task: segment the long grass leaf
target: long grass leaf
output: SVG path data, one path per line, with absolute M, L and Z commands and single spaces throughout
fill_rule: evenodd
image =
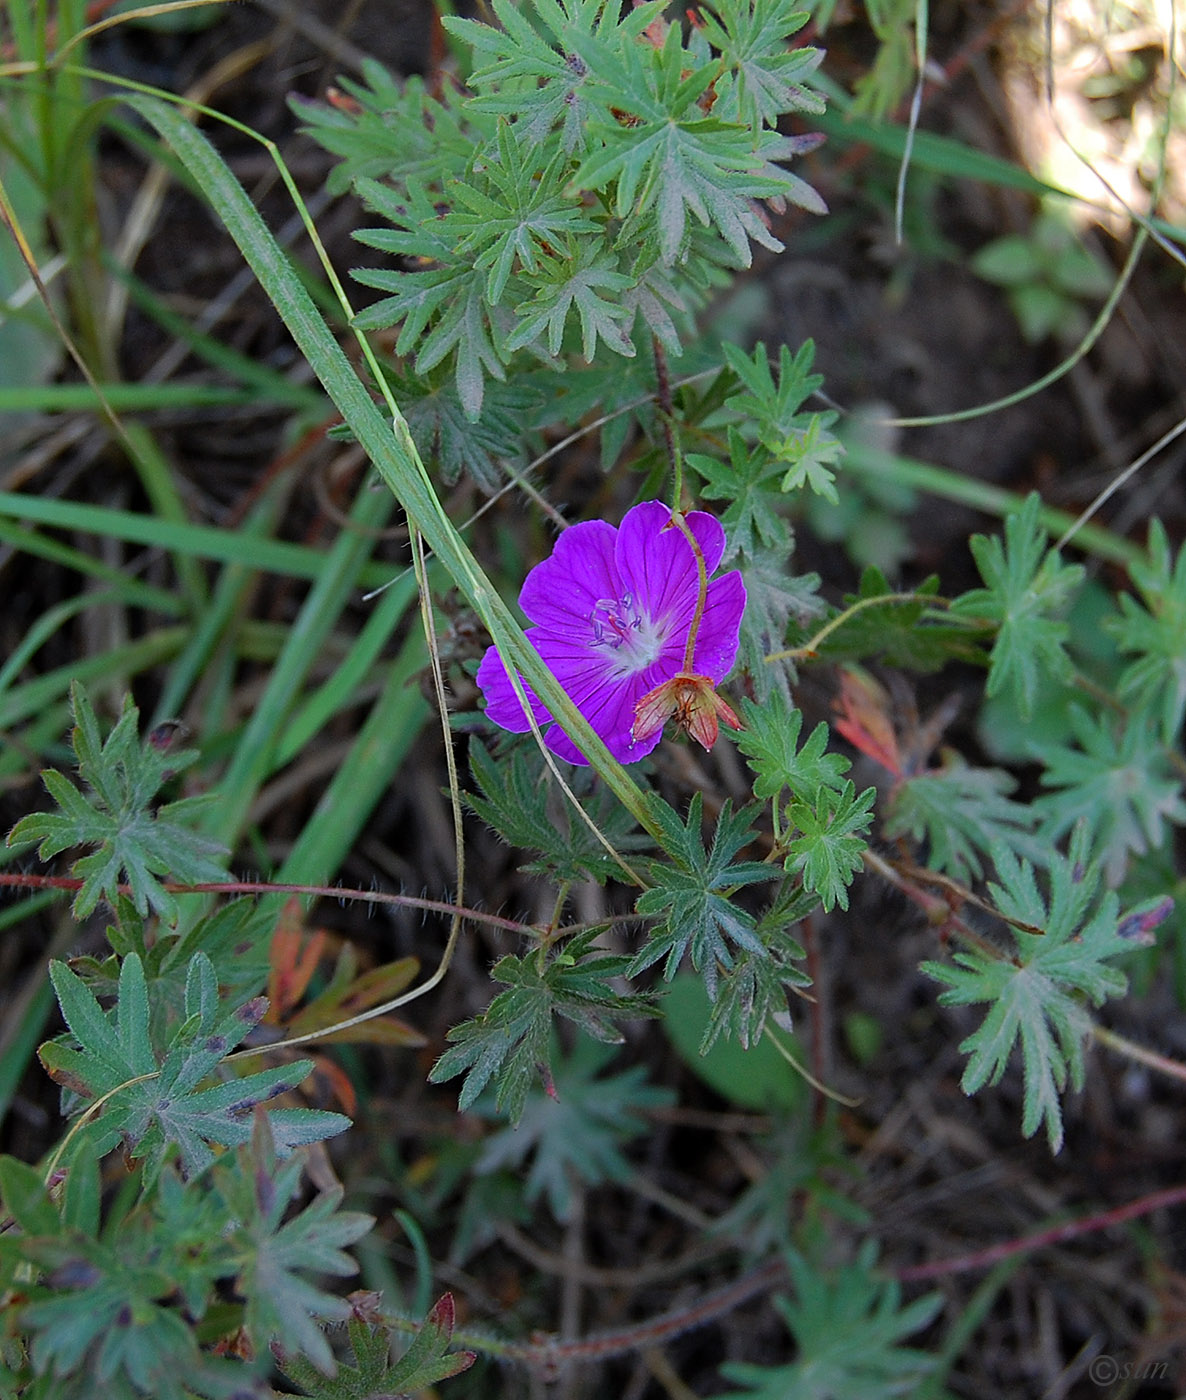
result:
M 350 750 L 317 804 L 316 808 L 283 863 L 277 880 L 291 883 L 322 884 L 332 880 L 369 819 L 376 804 L 394 780 L 416 736 L 429 716 L 429 708 L 412 678 L 427 662 L 426 646 L 419 631 L 409 637 L 388 674 L 388 678 Z
M 487 627 L 508 665 L 521 674 L 618 798 L 646 829 L 656 830 L 649 806 L 641 790 L 612 755 L 524 636 L 514 616 L 496 592 L 437 499 L 402 415 L 393 421 L 380 411 L 241 185 L 206 138 L 167 105 L 152 97 L 130 97 L 130 104 L 169 141 L 222 220 L 316 374 L 369 457 L 428 544 Z
M 218 561 L 243 565 L 293 577 L 317 579 L 324 569 L 324 551 L 286 542 L 246 536 L 213 526 L 174 523 L 151 516 L 86 503 L 49 499 L 16 493 L 0 492 L 0 524 L 5 518 L 17 521 L 30 521 L 65 529 L 78 530 Z M 390 578 L 390 566 L 375 563 L 364 570 L 359 581 L 363 587 L 379 586 Z
M 364 483 L 350 513 L 349 524 L 322 559 L 321 570 L 293 623 L 273 671 L 219 785 L 219 802 L 207 819 L 217 823 L 217 838 L 233 847 L 247 819 L 251 805 L 264 782 L 278 766 L 277 748 L 302 684 L 319 658 L 344 606 L 358 590 L 360 573 L 374 545 L 368 533 L 384 524 L 395 504 L 387 493 L 372 490 Z

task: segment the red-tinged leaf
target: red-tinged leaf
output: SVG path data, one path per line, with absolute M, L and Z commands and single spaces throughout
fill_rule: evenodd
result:
M 43 1043 L 38 1052 L 38 1056 L 46 1073 L 59 1086 L 85 1099 L 93 1098 L 93 1091 L 84 1076 L 70 1067 L 72 1063 L 80 1058 L 75 1052 L 57 1042 L 51 1041 Z
M 345 959 L 350 957 L 349 951 L 344 949 L 332 980 L 325 990 L 287 1024 L 286 1030 L 295 1035 L 305 1034 L 334 1026 L 395 998 L 413 981 L 419 970 L 419 959 L 408 957 L 375 968 L 350 980 Z M 393 1046 L 419 1046 L 426 1043 L 422 1034 L 396 1016 L 386 1015 L 335 1032 L 329 1031 L 322 1037 L 326 1043 L 363 1043 Z
M 841 692 L 835 704 L 839 716 L 834 728 L 859 750 L 898 778 L 903 777 L 903 764 L 889 709 L 889 695 L 868 676 L 854 671 L 846 670 L 842 672 Z
M 306 941 L 300 901 L 294 896 L 286 902 L 272 937 L 268 989 L 270 1008 L 267 1019 L 272 1024 L 282 1024 L 303 997 L 318 965 L 325 945 L 325 931 L 320 929 L 313 932 Z
M 357 1099 L 352 1083 L 344 1070 L 326 1056 L 314 1055 L 314 1078 L 323 1081 L 331 1098 L 337 1102 L 347 1116 L 352 1118 L 356 1115 Z

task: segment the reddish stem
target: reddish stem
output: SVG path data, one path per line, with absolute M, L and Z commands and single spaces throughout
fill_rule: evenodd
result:
M 895 1270 L 895 1277 L 902 1282 L 916 1282 L 986 1268 L 1021 1253 L 1061 1243 L 1108 1228 L 1148 1214 L 1156 1209 L 1186 1204 L 1186 1184 L 1148 1194 L 1128 1203 L 1086 1218 L 1072 1221 L 963 1255 Z
M 684 1332 L 713 1321 L 757 1295 L 773 1289 L 786 1280 L 786 1268 L 782 1258 L 774 1258 L 686 1308 L 674 1309 L 631 1328 L 597 1333 L 576 1342 L 544 1337 L 531 1342 L 487 1344 L 486 1339 L 473 1336 L 458 1337 L 466 1344 L 519 1363 L 549 1378 L 567 1364 L 587 1364 L 661 1345 Z M 963 1272 L 985 1269 L 1005 1259 L 1107 1229 L 1163 1208 L 1186 1204 L 1186 1184 L 1156 1192 L 1110 1210 L 995 1245 L 973 1253 L 891 1271 L 898 1282 L 921 1282 Z
M 224 882 L 203 882 L 199 883 L 163 882 L 161 887 L 170 894 L 272 894 L 283 893 L 396 906 L 460 917 L 517 933 L 539 933 L 534 926 L 451 903 L 387 892 L 329 886 L 231 880 Z M 0 872 L 0 888 L 49 889 L 76 892 L 85 882 L 75 877 L 47 876 L 16 872 Z M 132 896 L 131 886 L 121 884 L 115 889 L 119 895 Z
M 499 1354 L 541 1372 L 545 1378 L 554 1375 L 566 1364 L 587 1364 L 657 1346 L 693 1328 L 707 1324 L 783 1280 L 787 1272 L 780 1258 L 769 1261 L 722 1288 L 706 1295 L 693 1305 L 664 1313 L 634 1328 L 595 1333 L 583 1339 L 571 1342 L 547 1338 L 533 1343 L 515 1344 L 499 1349 Z

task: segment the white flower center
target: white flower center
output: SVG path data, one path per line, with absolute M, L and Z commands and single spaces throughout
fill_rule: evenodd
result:
M 590 619 L 592 627 L 594 647 L 605 653 L 609 666 L 609 679 L 616 680 L 640 672 L 653 663 L 659 655 L 666 639 L 666 628 L 638 607 L 629 593 L 618 599 L 601 599 L 596 603 Z

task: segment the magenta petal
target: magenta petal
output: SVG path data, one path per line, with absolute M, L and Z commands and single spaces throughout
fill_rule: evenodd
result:
M 672 524 L 669 506 L 652 500 L 630 509 L 617 529 L 603 521 L 590 521 L 570 528 L 557 541 L 553 554 L 529 572 L 519 599 L 533 626 L 526 634 L 546 665 L 615 758 L 628 764 L 647 756 L 660 741 L 660 729 L 636 743 L 632 733 L 638 701 L 646 694 L 688 669 L 715 682 L 723 679 L 734 663 L 746 597 L 740 574 L 733 572 L 708 583 L 693 658 L 686 657 L 689 630 L 698 610 L 701 573 L 689 531 L 703 556 L 704 575 L 711 575 L 723 556 L 726 535 L 717 519 L 703 512 L 690 512 L 684 529 Z M 488 650 L 476 675 L 486 697 L 488 718 L 502 727 L 520 733 L 529 728 L 529 717 L 495 648 Z M 534 693 L 525 688 L 531 714 L 545 728 L 545 743 L 557 756 L 582 765 L 588 761 Z
M 626 514 L 619 530 L 615 554 L 617 566 L 625 589 L 642 609 L 655 621 L 672 623 L 683 614 L 690 616 L 698 593 L 699 579 L 695 556 L 688 541 L 677 527 L 670 525 L 670 508 L 658 501 L 641 503 Z
M 634 740 L 632 731 L 637 701 L 649 688 L 644 679 L 645 673 L 640 673 L 617 685 L 604 687 L 589 704 L 580 706 L 583 713 L 611 753 L 619 762 L 629 763 L 638 761 L 654 750 L 662 735 L 658 732 L 639 743 Z
M 598 520 L 579 523 L 558 536 L 552 555 L 529 571 L 520 594 L 520 605 L 531 621 L 542 627 L 558 629 L 572 636 L 574 628 L 580 630 L 580 635 L 592 638 L 592 617 L 598 601 L 619 598 L 622 588 L 615 562 L 615 547 L 618 531 L 607 522 Z
M 513 688 L 504 663 L 496 647 L 492 646 L 487 649 L 476 675 L 476 680 L 486 699 L 486 714 L 494 723 L 511 732 L 522 733 L 530 728 L 527 713 Z M 550 713 L 527 684 L 523 682 L 524 689 L 528 697 L 537 723 L 544 724 L 551 718 Z M 535 643 L 532 633 L 536 629 L 530 629 L 527 635 Z
M 618 532 L 615 559 L 624 586 L 653 619 L 664 620 L 686 637 L 699 593 L 699 573 L 694 552 L 682 530 L 672 524 L 670 508 L 662 502 L 643 502 L 627 513 Z M 711 575 L 720 562 L 725 546 L 725 532 L 716 518 L 704 512 L 691 512 L 684 518 L 703 555 L 706 575 Z
M 707 574 L 711 575 L 719 565 L 725 549 L 726 537 L 724 529 L 717 518 L 705 512 L 692 511 L 687 514 L 685 519 L 703 554 Z
M 579 766 L 588 766 L 588 761 L 564 731 L 558 723 L 553 723 L 545 735 L 545 744 L 557 757 Z
M 741 574 L 733 570 L 708 584 L 705 606 L 697 636 L 693 669 L 698 674 L 707 676 L 715 682 L 721 682 L 733 667 L 739 643 L 740 626 L 746 602 L 746 593 Z

